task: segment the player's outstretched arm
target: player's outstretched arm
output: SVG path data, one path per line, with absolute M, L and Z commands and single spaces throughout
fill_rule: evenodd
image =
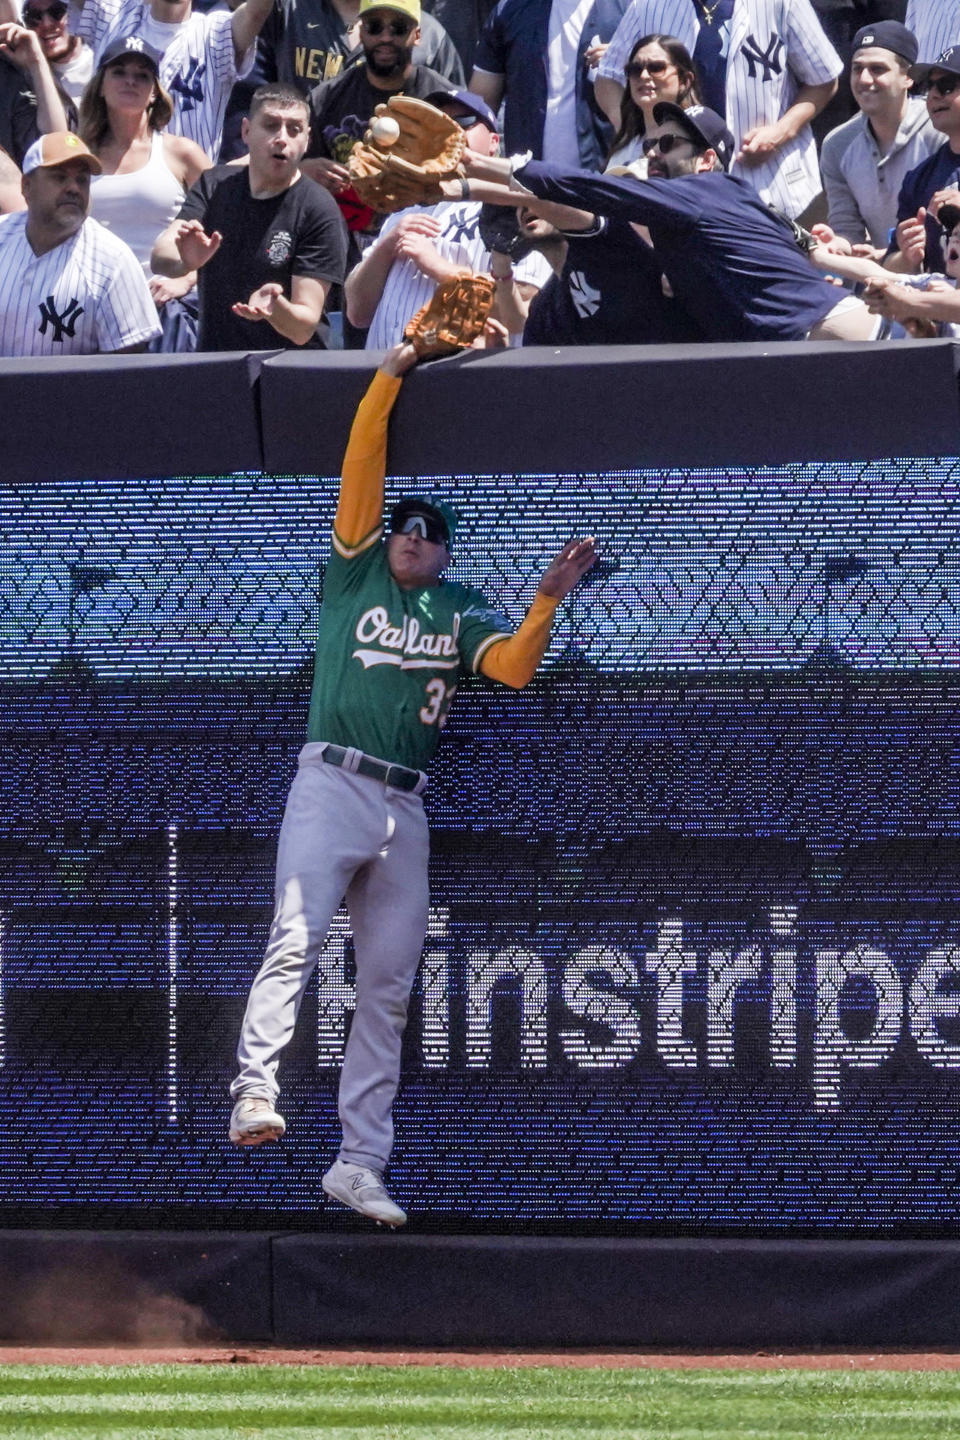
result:
M 515 633 L 490 647 L 481 658 L 480 669 L 483 674 L 513 688 L 522 688 L 532 678 L 546 650 L 556 608 L 598 558 L 593 537 L 568 542 L 544 573 L 533 601 L 522 623 Z
M 383 493 L 386 465 L 388 422 L 403 377 L 417 362 L 418 356 L 412 344 L 400 343 L 387 352 L 357 409 L 343 461 L 341 485 L 334 525 L 334 544 L 339 553 L 348 558 L 365 550 L 378 539 L 383 516 Z

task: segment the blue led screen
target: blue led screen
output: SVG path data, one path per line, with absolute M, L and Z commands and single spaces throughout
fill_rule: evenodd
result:
M 563 609 L 542 673 L 519 695 L 473 680 L 458 695 L 426 800 L 433 833 L 431 928 L 408 1030 L 391 1187 L 422 1228 L 873 1233 L 954 1232 L 960 1152 L 960 584 L 956 462 L 899 460 L 856 467 L 812 464 L 770 470 L 439 478 L 466 516 L 454 570 L 519 620 L 545 562 L 571 533 L 597 534 L 605 562 Z M 322 1205 L 318 1181 L 336 1145 L 336 1070 L 350 1016 L 353 976 L 346 917 L 335 924 L 283 1069 L 287 1139 L 257 1152 L 235 1151 L 225 1139 L 233 1045 L 269 924 L 274 839 L 305 725 L 312 643 L 335 480 L 254 475 L 35 486 L 0 496 L 0 674 L 5 756 L 0 811 L 0 1205 L 8 1217 L 46 1212 L 125 1223 L 356 1223 Z

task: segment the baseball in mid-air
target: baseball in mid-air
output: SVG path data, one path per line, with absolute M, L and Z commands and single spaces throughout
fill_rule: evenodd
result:
M 379 144 L 385 147 L 390 147 L 396 142 L 400 135 L 400 127 L 396 119 L 390 116 L 379 116 L 372 121 L 371 128 L 372 138 Z

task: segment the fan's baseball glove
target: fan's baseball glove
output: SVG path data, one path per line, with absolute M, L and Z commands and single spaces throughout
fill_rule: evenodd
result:
M 466 144 L 464 132 L 451 117 L 426 102 L 405 96 L 393 96 L 387 104 L 378 105 L 364 139 L 355 146 L 347 162 L 353 189 L 362 201 L 376 211 L 388 213 L 416 204 L 433 203 L 441 198 L 439 181 L 463 175 L 460 162 Z M 394 120 L 399 128 L 397 137 L 376 138 L 378 122 L 384 119 Z

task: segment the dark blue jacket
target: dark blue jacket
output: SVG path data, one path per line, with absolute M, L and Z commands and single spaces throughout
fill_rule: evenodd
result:
M 716 172 L 646 180 L 561 170 L 537 161 L 518 170 L 518 179 L 540 198 L 647 226 L 656 254 L 677 300 L 710 341 L 769 340 L 799 340 L 844 298 L 813 267 L 797 245 L 787 222 L 766 206 L 745 181 Z
M 477 68 L 505 77 L 504 140 L 508 153 L 532 152 L 535 157 L 541 156 L 548 87 L 547 48 L 552 0 L 501 0 L 488 18 L 480 37 L 474 63 Z M 577 127 L 581 165 L 599 168 L 606 155 L 613 132 L 592 99 L 593 84 L 587 77 L 584 55 L 595 35 L 609 42 L 626 8 L 629 0 L 595 0 L 584 24 L 580 42 L 576 75 Z

